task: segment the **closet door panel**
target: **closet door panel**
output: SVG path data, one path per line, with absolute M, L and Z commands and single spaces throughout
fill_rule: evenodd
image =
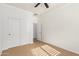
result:
M 2 43 L 2 50 L 4 50 L 8 48 L 8 42 L 7 44 L 8 40 L 8 35 L 9 25 L 8 27 L 9 24 L 8 23 L 7 16 L 4 15 L 4 17 L 2 21 L 3 21 L 3 28 L 2 33 L 3 31 Z

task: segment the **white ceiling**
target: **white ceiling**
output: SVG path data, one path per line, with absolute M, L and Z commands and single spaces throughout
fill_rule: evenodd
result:
M 34 8 L 34 6 L 37 4 L 35 3 L 7 3 L 8 5 L 15 6 L 15 7 L 23 9 L 29 11 L 34 12 L 32 13 L 42 14 L 52 9 L 53 11 L 53 9 L 62 5 L 61 3 L 48 3 L 49 7 L 50 8 L 46 8 L 44 4 L 42 2 L 38 7 Z

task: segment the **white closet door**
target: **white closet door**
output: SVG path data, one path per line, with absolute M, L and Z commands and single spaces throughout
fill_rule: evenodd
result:
M 20 24 L 19 26 L 20 22 L 19 24 L 19 19 L 13 18 L 14 19 L 10 19 L 12 18 L 8 19 L 8 27 L 9 29 L 7 34 L 8 36 L 8 43 L 7 41 L 8 45 L 8 48 L 15 47 L 19 45 L 20 41 L 20 30 L 19 32 L 20 28 Z

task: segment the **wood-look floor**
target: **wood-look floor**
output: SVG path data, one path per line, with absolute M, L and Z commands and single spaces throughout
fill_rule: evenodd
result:
M 32 49 L 45 45 L 48 45 L 60 52 L 62 54 L 57 55 L 60 56 L 79 56 L 78 54 L 65 50 L 60 48 L 46 43 L 36 40 L 35 40 L 33 44 L 30 44 L 16 47 L 12 48 L 9 49 L 2 52 L 2 56 L 34 56 L 32 53 Z

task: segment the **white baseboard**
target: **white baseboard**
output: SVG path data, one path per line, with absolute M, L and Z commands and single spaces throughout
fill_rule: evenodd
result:
M 63 48 L 56 44 L 55 43 L 53 44 L 49 42 L 40 40 L 40 41 L 45 42 L 49 44 L 54 45 L 54 46 L 59 47 L 63 49 L 74 53 L 79 54 L 79 52 L 75 51 L 65 48 Z

